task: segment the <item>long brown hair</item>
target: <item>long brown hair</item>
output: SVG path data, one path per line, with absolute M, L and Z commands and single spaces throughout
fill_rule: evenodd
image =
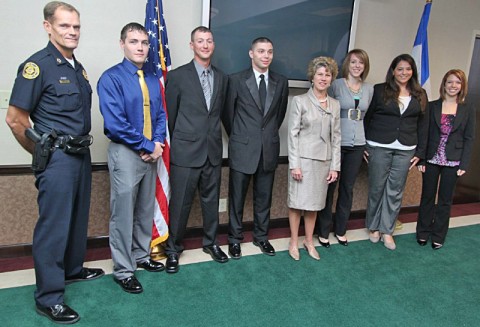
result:
M 402 54 L 394 58 L 387 72 L 386 79 L 386 83 L 384 97 L 385 102 L 387 103 L 391 101 L 397 102 L 400 92 L 400 88 L 396 82 L 394 75 L 394 71 L 397 66 L 401 61 L 405 61 L 411 66 L 412 70 L 412 77 L 408 81 L 406 86 L 412 96 L 419 101 L 421 105 L 422 111 L 425 111 L 428 100 L 424 90 L 421 87 L 418 81 L 418 74 L 416 65 L 413 57 L 408 54 Z

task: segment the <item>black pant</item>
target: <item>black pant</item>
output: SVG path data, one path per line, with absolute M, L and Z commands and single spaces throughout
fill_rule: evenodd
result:
M 45 170 L 36 174 L 36 180 L 35 184 L 38 190 L 38 197 L 39 217 L 34 230 L 33 239 L 33 248 L 32 252 L 34 261 L 36 280 L 35 300 L 38 305 L 45 307 L 64 303 L 65 278 L 80 273 L 83 265 L 86 250 L 88 219 L 89 215 L 91 186 L 91 164 L 90 153 L 82 155 L 69 155 L 58 149 L 53 154 Z
M 172 190 L 169 208 L 170 217 L 169 236 L 166 249 L 166 254 L 176 253 L 180 253 L 184 251 L 183 241 L 195 192 L 198 187 L 203 219 L 203 225 L 204 235 L 202 243 L 204 247 L 216 244 L 216 237 L 219 221 L 219 215 L 218 211 L 220 188 L 221 165 L 213 166 L 208 159 L 202 167 L 195 168 L 178 166 L 171 164 L 170 171 L 170 178 Z
M 457 177 L 458 166 L 452 167 L 441 166 L 427 163 L 423 177 L 422 192 L 416 229 L 417 233 L 417 239 L 427 240 L 430 236 L 433 242 L 443 244 L 445 240 L 449 225 L 450 213 Z M 435 200 L 437 193 L 437 185 L 438 187 L 438 197 L 437 204 L 435 207 Z
M 242 224 L 245 200 L 250 180 L 253 176 L 253 196 L 254 224 L 253 237 L 255 241 L 264 241 L 268 239 L 268 235 L 270 215 L 270 211 L 272 199 L 272 191 L 274 180 L 275 171 L 268 172 L 263 169 L 263 161 L 261 157 L 257 170 L 253 175 L 249 174 L 245 174 L 232 169 L 230 169 L 229 186 L 229 228 L 228 239 L 229 243 L 239 243 L 244 239 Z
M 347 224 L 351 211 L 353 199 L 353 190 L 354 184 L 362 163 L 363 154 L 365 147 L 361 146 L 348 147 L 344 146 L 341 149 L 341 168 L 340 177 L 338 181 L 339 188 L 335 214 L 333 218 L 332 209 L 334 194 L 337 182 L 329 184 L 325 207 L 323 210 L 319 211 L 317 216 L 316 233 L 323 238 L 328 238 L 331 228 L 332 220 L 334 223 L 334 230 L 336 235 L 343 236 L 346 234 Z

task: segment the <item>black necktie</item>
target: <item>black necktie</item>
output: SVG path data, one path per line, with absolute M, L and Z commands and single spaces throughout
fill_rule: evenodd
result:
M 265 77 L 262 73 L 260 76 L 259 91 L 260 101 L 262 109 L 265 113 L 265 106 L 267 90 L 266 89 L 266 85 L 264 77 Z

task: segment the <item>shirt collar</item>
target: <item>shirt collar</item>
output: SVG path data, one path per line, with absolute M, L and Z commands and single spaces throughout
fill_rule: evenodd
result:
M 203 65 L 199 64 L 196 60 L 193 60 L 194 65 L 196 70 L 199 77 L 201 77 L 202 74 L 204 70 L 209 70 L 211 74 L 212 72 L 212 67 L 210 64 L 206 69 Z
M 132 75 L 138 73 L 136 72 L 140 69 L 137 66 L 127 59 L 125 57 L 122 62 L 122 64 L 126 70 L 130 72 Z M 144 76 L 146 76 L 147 75 L 145 71 L 144 72 Z M 143 70 L 143 67 L 142 68 Z
M 49 41 L 47 46 L 47 50 L 51 53 L 54 58 L 57 65 L 65 64 L 69 62 L 65 59 L 65 58 L 60 52 L 53 44 L 51 41 Z M 75 58 L 74 54 L 73 57 L 75 64 L 75 69 L 78 65 L 79 67 L 79 64 Z
M 269 73 L 268 68 L 266 72 L 262 73 L 259 72 L 252 67 L 255 77 L 255 78 L 257 81 L 258 84 L 260 80 L 259 79 L 261 74 L 265 75 L 264 76 L 265 82 L 268 83 L 268 79 Z

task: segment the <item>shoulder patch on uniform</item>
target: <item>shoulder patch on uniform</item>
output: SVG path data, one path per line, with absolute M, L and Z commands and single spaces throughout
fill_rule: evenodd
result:
M 32 62 L 29 62 L 25 64 L 23 71 L 22 76 L 27 79 L 34 79 L 39 76 L 40 72 L 38 65 Z
M 84 68 L 82 72 L 82 73 L 84 77 L 87 81 L 89 81 L 87 73 Z

